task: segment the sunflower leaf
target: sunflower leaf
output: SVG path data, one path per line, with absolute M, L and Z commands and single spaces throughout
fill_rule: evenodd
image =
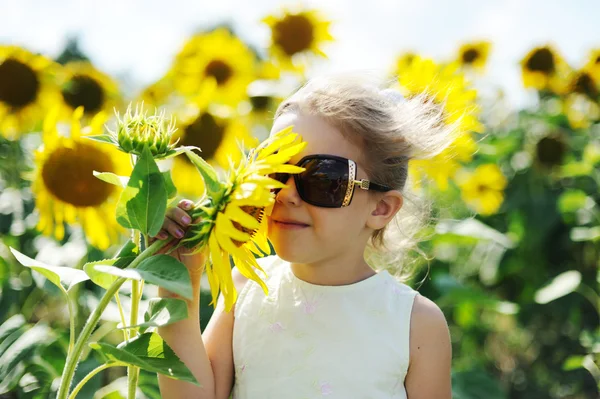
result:
M 108 259 L 86 263 L 83 267 L 85 272 L 94 283 L 103 288 L 106 289 L 119 277 L 117 275 L 104 272 L 102 268 L 97 269 L 96 266 L 107 266 L 114 267 L 118 269 L 123 269 L 135 259 L 135 256 L 125 256 L 127 257 Z M 123 278 L 127 276 L 119 276 Z
M 98 135 L 91 135 L 81 136 L 84 138 L 104 143 L 108 143 L 119 146 L 118 145 L 118 143 L 114 141 L 114 138 L 110 135 L 105 134 L 102 134 Z
M 167 198 L 170 199 L 174 198 L 177 194 L 177 189 L 175 186 L 171 177 L 171 172 L 169 171 L 164 171 L 166 172 L 162 172 L 162 173 L 164 180 L 167 193 Z
M 126 327 L 141 327 L 145 328 L 152 327 L 159 327 L 174 323 L 178 321 L 186 319 L 188 317 L 187 306 L 186 302 L 182 300 L 173 298 L 154 298 L 149 301 L 148 308 L 144 315 L 145 322 L 137 325 Z
M 202 150 L 198 147 L 194 146 L 181 146 L 174 149 L 172 149 L 166 152 L 165 156 L 161 157 L 161 159 L 167 159 L 178 155 L 184 152 L 195 150 L 201 151 Z
M 193 294 L 191 282 L 186 266 L 171 256 L 161 254 L 155 255 L 142 261 L 137 268 L 133 269 L 130 268 L 122 269 L 111 264 L 112 259 L 105 261 L 94 262 L 88 265 L 85 269 L 90 276 L 94 276 L 92 280 L 103 287 L 108 281 L 109 285 L 117 277 L 139 280 L 144 280 L 148 283 L 156 285 L 178 294 L 188 299 L 193 299 Z
M 10 250 L 18 261 L 24 266 L 32 269 L 41 274 L 63 291 L 66 294 L 77 284 L 90 278 L 81 270 L 68 267 L 54 266 L 48 265 L 31 258 L 23 254 L 11 247 Z
M 102 353 L 112 362 L 119 362 L 134 365 L 148 371 L 162 374 L 174 379 L 190 382 L 196 385 L 200 385 L 191 372 L 157 333 L 144 333 L 130 340 L 123 342 L 116 347 L 103 343 L 89 343 L 90 347 Z
M 93 175 L 99 179 L 110 184 L 118 186 L 124 188 L 127 186 L 129 178 L 125 176 L 120 176 L 110 172 L 101 172 L 93 171 Z
M 121 194 L 116 210 L 117 218 L 117 222 L 124 227 L 140 230 L 143 234 L 151 236 L 157 235 L 163 223 L 166 212 L 167 194 L 167 190 L 164 179 L 147 145 L 145 145 L 143 151 L 135 165 L 130 178 L 126 187 Z
M 222 187 L 221 183 L 220 183 L 216 172 L 214 168 L 209 164 L 201 157 L 190 150 L 186 150 L 186 154 L 192 163 L 194 164 L 201 175 L 205 183 L 208 195 L 212 196 L 220 191 Z

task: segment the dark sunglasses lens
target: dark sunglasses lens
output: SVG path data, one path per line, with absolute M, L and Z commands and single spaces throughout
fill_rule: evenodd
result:
M 286 173 L 272 173 L 274 174 L 270 174 L 269 177 L 280 182 L 285 184 L 289 179 L 290 175 Z M 278 188 L 270 190 L 275 193 L 277 193 L 281 190 Z
M 341 160 L 335 159 L 329 159 L 311 158 L 306 160 L 300 165 L 306 169 L 296 179 L 298 192 L 301 198 L 306 202 L 315 206 L 330 207 L 341 207 L 347 190 L 348 182 L 348 164 Z

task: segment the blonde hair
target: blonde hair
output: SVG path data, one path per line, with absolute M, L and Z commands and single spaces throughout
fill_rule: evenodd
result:
M 430 96 L 420 95 L 405 98 L 395 89 L 387 88 L 388 84 L 367 73 L 351 73 L 326 76 L 311 80 L 280 104 L 275 114 L 275 119 L 285 113 L 294 112 L 317 115 L 336 128 L 351 142 L 363 149 L 362 159 L 358 161 L 372 181 L 389 186 L 403 193 L 404 201 L 402 208 L 385 228 L 375 231 L 367 244 L 365 255 L 367 262 L 376 270 L 386 269 L 403 282 L 413 277 L 418 258 L 409 259 L 411 250 L 427 257 L 418 247 L 419 235 L 430 220 L 430 201 L 417 197 L 409 181 L 408 164 L 411 159 L 428 159 L 442 152 L 453 141 L 454 125 L 445 124 L 441 106 L 433 102 Z

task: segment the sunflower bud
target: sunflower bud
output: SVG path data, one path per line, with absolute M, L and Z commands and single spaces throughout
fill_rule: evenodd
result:
M 143 107 L 137 107 L 133 113 L 130 105 L 122 119 L 117 114 L 117 127 L 115 132 L 109 131 L 118 143 L 120 149 L 125 152 L 137 155 L 141 155 L 145 145 L 147 145 L 155 158 L 161 158 L 167 155 L 173 148 L 176 144 L 171 144 L 172 135 L 176 131 L 174 119 L 166 117 L 164 111 L 159 114 L 147 115 Z

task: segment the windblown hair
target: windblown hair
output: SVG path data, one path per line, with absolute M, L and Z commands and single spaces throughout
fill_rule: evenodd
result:
M 402 208 L 385 228 L 374 232 L 367 245 L 365 256 L 368 263 L 376 270 L 386 269 L 402 281 L 410 279 L 414 274 L 418 256 L 410 257 L 411 253 L 427 257 L 417 244 L 426 237 L 421 234 L 431 221 L 430 201 L 417 196 L 409 179 L 409 161 L 413 159 L 427 159 L 439 154 L 453 142 L 457 126 L 445 123 L 442 107 L 425 94 L 405 98 L 395 89 L 385 87 L 390 85 L 366 73 L 326 76 L 311 80 L 279 105 L 274 118 L 290 112 L 317 115 L 339 130 L 350 141 L 363 150 L 360 164 L 372 181 L 397 189 L 403 194 L 404 200 Z

